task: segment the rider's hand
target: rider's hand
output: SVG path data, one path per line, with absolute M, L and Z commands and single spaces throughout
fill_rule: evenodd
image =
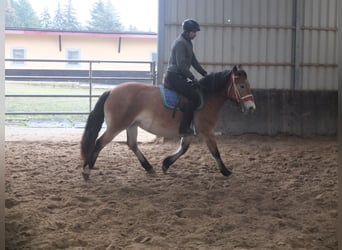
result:
M 190 83 L 192 87 L 196 89 L 200 89 L 200 85 L 198 80 L 195 78 L 190 82 L 192 83 Z

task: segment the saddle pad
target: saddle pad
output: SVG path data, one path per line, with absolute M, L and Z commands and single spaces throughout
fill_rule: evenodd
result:
M 181 97 L 175 91 L 164 87 L 165 86 L 160 86 L 160 90 L 164 106 L 167 108 L 174 109 L 179 110 L 179 107 L 176 106 L 179 104 Z M 201 103 L 197 109 L 199 109 L 203 108 L 204 105 L 203 98 L 202 94 L 200 94 Z
M 160 86 L 160 90 L 164 106 L 171 109 L 174 109 L 177 104 L 178 104 L 180 100 L 180 96 L 174 91 L 164 87 L 165 86 Z M 177 110 L 179 110 L 179 107 L 177 107 Z

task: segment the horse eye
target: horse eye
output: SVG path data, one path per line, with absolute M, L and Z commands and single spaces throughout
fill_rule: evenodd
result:
M 244 85 L 240 85 L 240 86 L 242 89 L 246 87 Z

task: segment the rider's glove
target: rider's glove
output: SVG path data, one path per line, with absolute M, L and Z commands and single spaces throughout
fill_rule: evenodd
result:
M 200 85 L 197 79 L 195 77 L 190 83 L 192 87 L 196 89 L 200 89 Z

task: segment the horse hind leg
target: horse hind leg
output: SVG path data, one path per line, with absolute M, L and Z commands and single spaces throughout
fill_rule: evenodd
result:
M 183 137 L 181 140 L 180 145 L 176 151 L 171 155 L 164 159 L 162 169 L 164 173 L 166 173 L 170 166 L 181 156 L 186 153 L 188 149 L 191 142 L 191 137 Z
M 93 169 L 97 158 L 101 150 L 99 140 L 97 140 L 93 151 L 90 155 L 89 157 L 84 164 L 83 167 L 82 175 L 85 180 L 88 180 L 90 176 L 90 172 L 92 168 Z
M 149 173 L 155 173 L 154 169 L 153 168 L 145 157 L 139 149 L 137 143 L 138 127 L 135 125 L 133 125 L 126 129 L 127 135 L 127 143 L 128 147 L 132 150 L 137 157 L 143 168 Z
M 82 170 L 82 175 L 85 180 L 88 180 L 90 176 L 90 170 L 94 168 L 95 163 L 99 153 L 98 146 L 98 140 L 97 140 L 93 151 L 92 152 L 89 156 L 87 160 L 84 162 Z

